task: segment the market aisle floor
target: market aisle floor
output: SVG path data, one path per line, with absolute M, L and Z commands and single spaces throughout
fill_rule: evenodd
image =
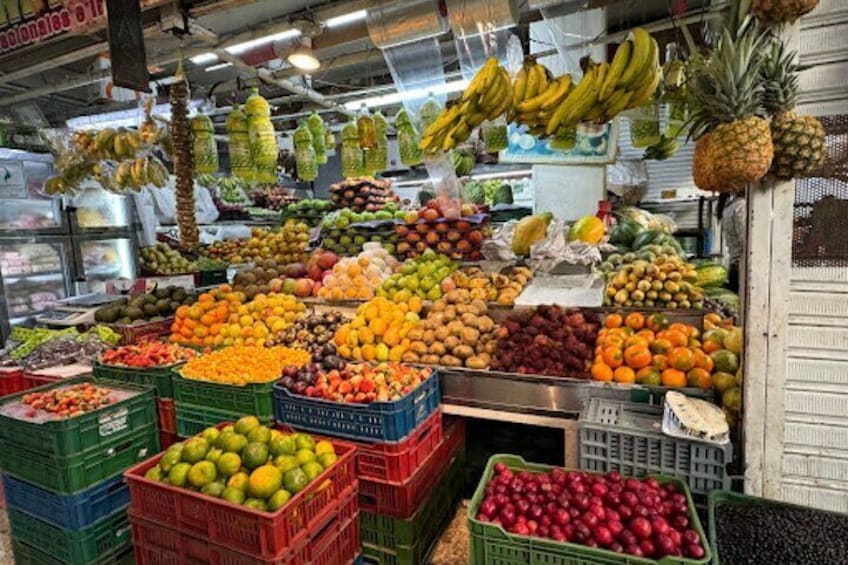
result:
M 5 509 L 0 510 L 0 563 L 14 563 L 12 552 L 8 518 Z

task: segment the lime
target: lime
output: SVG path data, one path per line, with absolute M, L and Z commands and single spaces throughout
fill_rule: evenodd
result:
M 278 430 L 274 429 L 271 430 L 270 441 L 272 442 L 276 439 L 282 437 L 284 434 Z
M 221 494 L 221 498 L 235 504 L 241 505 L 244 501 L 246 496 L 244 491 L 230 486 L 228 486 L 223 490 Z
M 309 449 L 299 449 L 296 453 L 297 460 L 301 466 L 309 462 L 317 460 L 316 459 L 315 453 Z
M 331 442 L 324 440 L 320 440 L 315 446 L 314 451 L 316 455 L 319 455 L 327 453 L 335 453 L 335 450 Z
M 250 508 L 257 510 L 265 511 L 267 510 L 267 506 L 265 501 L 257 498 L 249 498 L 244 501 L 242 505 L 245 507 Z
M 214 481 L 217 476 L 217 468 L 213 462 L 203 460 L 192 465 L 188 472 L 187 477 L 188 483 L 195 488 L 200 488 Z
M 181 460 L 187 463 L 196 463 L 204 458 L 209 448 L 208 442 L 203 437 L 194 437 L 186 441 L 181 454 Z
M 223 434 L 222 444 L 221 447 L 225 452 L 240 453 L 248 443 L 247 437 L 241 434 Z
M 171 445 L 167 448 L 166 452 L 170 452 L 174 451 L 180 453 L 184 446 L 184 442 L 178 442 Z
M 219 431 L 222 433 L 235 433 L 234 426 L 235 425 L 230 424 L 225 426 Z
M 224 477 L 229 477 L 236 474 L 241 466 L 241 459 L 239 455 L 235 453 L 231 453 L 224 453 L 217 459 L 217 468 L 219 473 Z
M 259 426 L 250 431 L 248 435 L 248 439 L 251 443 L 255 442 L 267 444 L 270 440 L 271 436 L 271 431 L 268 427 L 264 426 Z
M 280 455 L 275 458 L 273 462 L 276 467 L 279 468 L 282 473 L 284 473 L 292 469 L 299 467 L 300 465 L 297 459 L 294 455 Z
M 245 416 L 238 420 L 234 426 L 234 431 L 239 434 L 246 435 L 252 430 L 260 425 L 259 419 L 254 416 Z
M 249 476 L 248 489 L 248 494 L 252 497 L 264 499 L 269 497 L 275 492 L 280 489 L 282 482 L 282 474 L 278 468 L 272 465 L 263 465 L 254 470 Z
M 201 432 L 200 436 L 205 439 L 210 445 L 214 445 L 215 440 L 217 439 L 220 434 L 220 432 L 217 428 L 213 427 L 208 427 Z
M 192 466 L 188 463 L 180 462 L 171 467 L 168 473 L 168 480 L 171 485 L 181 487 L 186 485 L 187 475 Z
M 268 462 L 269 452 L 267 445 L 265 443 L 251 442 L 241 452 L 243 464 L 249 469 L 254 469 Z
M 232 431 L 226 432 L 222 431 L 215 440 L 212 444 L 215 447 L 222 449 L 224 449 L 225 443 L 229 437 L 230 437 L 236 434 Z
M 293 493 L 300 492 L 307 484 L 309 480 L 305 472 L 299 468 L 288 470 L 283 476 L 283 482 L 285 489 Z
M 305 474 L 310 481 L 314 480 L 323 470 L 322 465 L 316 461 L 312 461 L 303 465 L 302 469 Z
M 166 473 L 176 464 L 180 462 L 181 455 L 180 451 L 167 451 L 160 460 L 159 465 L 162 471 Z
M 209 483 L 202 487 L 201 492 L 210 496 L 216 497 L 220 497 L 225 489 L 226 488 L 224 483 L 219 481 L 214 481 Z
M 302 449 L 306 449 L 313 450 L 315 446 L 315 442 L 313 438 L 307 434 L 299 433 L 294 436 L 295 441 L 295 445 L 298 450 Z
M 283 435 L 279 437 L 272 439 L 270 443 L 270 454 L 275 457 L 281 455 L 294 455 L 296 451 L 295 442 L 292 436 L 288 435 Z
M 207 453 L 204 459 L 213 463 L 217 461 L 223 453 L 222 449 L 216 448 L 211 448 Z
M 334 453 L 323 453 L 317 456 L 317 462 L 320 463 L 323 468 L 328 468 L 338 460 L 338 456 Z
M 158 481 L 162 479 L 163 474 L 162 469 L 158 466 L 153 466 L 145 473 L 144 477 L 151 480 Z
M 269 511 L 274 511 L 282 507 L 289 501 L 291 497 L 291 493 L 284 489 L 280 489 L 275 492 L 268 500 L 267 505 Z
M 239 490 L 246 491 L 249 479 L 248 474 L 243 472 L 239 472 L 229 478 L 227 482 L 227 486 L 239 489 Z

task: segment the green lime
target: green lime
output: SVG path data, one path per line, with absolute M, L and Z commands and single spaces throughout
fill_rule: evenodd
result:
M 240 419 L 235 423 L 234 427 L 234 431 L 239 434 L 246 435 L 255 428 L 260 426 L 259 420 L 254 416 L 245 416 Z
M 226 488 L 224 483 L 219 481 L 214 481 L 209 483 L 202 487 L 201 492 L 204 494 L 215 497 L 220 497 L 225 489 Z
M 210 445 L 214 445 L 215 440 L 217 439 L 221 432 L 217 428 L 213 427 L 208 427 L 201 432 L 200 436 L 205 439 Z
M 227 486 L 239 489 L 239 490 L 246 491 L 247 489 L 249 478 L 248 474 L 243 472 L 239 472 L 229 478 L 227 482 Z
M 279 437 L 272 439 L 270 443 L 270 454 L 275 457 L 281 455 L 294 455 L 296 451 L 295 442 L 292 436 L 288 435 L 283 435 Z
M 284 473 L 292 469 L 299 467 L 300 465 L 297 459 L 294 455 L 280 455 L 275 458 L 273 462 L 276 467 L 279 468 L 282 473 Z
M 188 472 L 191 468 L 191 464 L 183 462 L 180 462 L 171 467 L 168 473 L 168 480 L 170 484 L 179 487 L 185 486 Z
M 285 505 L 289 501 L 292 496 L 290 492 L 284 489 L 280 489 L 275 492 L 268 500 L 267 505 L 269 511 L 275 511 Z
M 280 431 L 275 429 L 271 429 L 270 436 L 270 441 L 269 443 L 274 441 L 274 440 L 279 438 L 283 436 L 284 434 Z
M 195 463 L 189 470 L 187 476 L 188 483 L 195 488 L 200 488 L 214 481 L 217 476 L 217 470 L 215 464 L 206 460 Z
M 265 501 L 261 499 L 255 498 L 249 498 L 244 501 L 242 505 L 245 507 L 250 508 L 257 510 L 265 511 L 267 510 L 267 506 Z
M 222 449 L 216 448 L 211 448 L 207 453 L 204 459 L 211 462 L 216 462 L 223 453 Z
M 309 449 L 304 448 L 297 451 L 295 455 L 298 461 L 301 466 L 309 462 L 315 461 L 316 459 L 315 453 Z
M 188 463 L 196 463 L 204 458 L 209 448 L 208 442 L 203 437 L 193 437 L 186 441 L 181 454 L 181 461 Z
M 248 489 L 248 494 L 252 497 L 264 499 L 268 498 L 275 492 L 280 489 L 282 482 L 282 474 L 278 468 L 272 465 L 262 465 L 253 471 L 249 476 Z
M 324 453 L 317 456 L 317 460 L 321 465 L 325 469 L 329 467 L 333 464 L 338 460 L 338 456 L 334 453 Z
M 215 447 L 222 449 L 224 449 L 225 443 L 228 437 L 235 435 L 233 431 L 227 432 L 222 431 L 220 433 L 212 444 Z
M 314 451 L 316 455 L 321 455 L 327 453 L 335 453 L 335 450 L 331 442 L 324 440 L 320 440 L 315 446 Z
M 302 449 L 306 449 L 313 450 L 315 447 L 315 442 L 313 438 L 307 434 L 299 433 L 295 435 L 295 445 L 298 450 Z
M 233 433 L 234 434 L 224 434 L 223 436 L 221 448 L 226 452 L 239 453 L 245 448 L 248 443 L 247 437 L 245 435 Z
M 271 438 L 271 431 L 268 427 L 264 426 L 259 426 L 250 431 L 248 435 L 248 439 L 251 443 L 255 442 L 267 444 Z
M 283 477 L 283 484 L 285 489 L 293 493 L 298 493 L 306 486 L 309 480 L 305 472 L 300 468 L 295 468 L 286 472 Z
M 242 490 L 231 486 L 227 486 L 221 493 L 221 498 L 235 504 L 239 505 L 243 503 L 246 497 L 245 492 Z
M 217 469 L 220 474 L 225 477 L 229 477 L 236 474 L 239 470 L 241 466 L 241 459 L 238 454 L 227 452 L 229 453 L 224 453 L 217 459 Z
M 303 465 L 302 469 L 310 481 L 314 480 L 324 470 L 321 464 L 316 461 L 312 461 Z
M 254 469 L 268 462 L 269 456 L 269 451 L 268 447 L 265 443 L 251 442 L 243 449 L 241 454 L 243 463 L 248 469 Z
M 234 426 L 235 425 L 230 424 L 225 426 L 219 431 L 222 433 L 235 433 Z
M 162 469 L 158 466 L 153 466 L 145 473 L 144 477 L 151 480 L 158 481 L 162 479 L 163 474 Z
M 180 462 L 181 455 L 180 451 L 167 451 L 162 457 L 159 462 L 159 466 L 165 473 L 169 472 L 172 467 L 176 464 Z
M 184 446 L 184 442 L 178 442 L 171 445 L 167 448 L 166 452 L 170 452 L 174 451 L 180 453 Z

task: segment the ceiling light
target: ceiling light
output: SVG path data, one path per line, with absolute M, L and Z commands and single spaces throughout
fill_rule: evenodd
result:
M 320 62 L 315 55 L 312 46 L 311 38 L 305 37 L 300 40 L 298 45 L 294 48 L 287 57 L 287 61 L 296 68 L 307 71 L 314 71 L 320 67 Z
M 415 99 L 424 98 L 431 94 L 436 95 L 462 91 L 467 87 L 470 81 L 466 80 L 458 80 L 426 88 L 421 88 L 378 96 L 350 101 L 345 103 L 345 107 L 350 110 L 357 110 L 363 105 L 370 107 L 386 106 L 398 103 L 406 99 Z
M 228 53 L 236 55 L 244 52 L 254 47 L 275 41 L 279 41 L 294 38 L 302 35 L 299 29 L 289 29 L 284 31 L 250 40 L 227 47 L 225 49 Z
M 207 52 L 191 57 L 190 61 L 195 64 L 200 65 L 213 62 L 218 60 L 218 56 L 211 52 Z
M 327 19 L 323 24 L 328 28 L 338 27 L 363 20 L 367 17 L 367 10 L 363 9 Z
M 204 70 L 207 72 L 211 72 L 223 69 L 232 66 L 232 63 L 226 62 L 206 67 Z

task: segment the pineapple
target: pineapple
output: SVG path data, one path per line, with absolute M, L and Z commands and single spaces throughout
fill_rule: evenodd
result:
M 757 20 L 766 25 L 773 25 L 787 23 L 794 23 L 797 18 L 812 11 L 818 4 L 820 0 L 753 0 L 751 3 L 751 11 L 757 19 Z
M 694 177 L 707 185 L 698 188 L 721 192 L 739 192 L 749 183 L 759 180 L 768 172 L 773 156 L 773 148 L 768 122 L 757 114 L 760 108 L 762 88 L 758 75 L 763 59 L 764 35 L 747 21 L 740 29 L 736 39 L 725 29 L 708 59 L 696 56 L 691 59 L 692 81 L 688 92 L 690 104 L 693 108 L 692 137 L 700 142 L 696 146 L 697 156 L 692 165 L 700 170 L 693 172 Z M 708 142 L 699 140 L 708 133 Z
M 799 68 L 795 61 L 796 52 L 786 53 L 783 42 L 775 40 L 769 55 L 760 73 L 764 86 L 762 101 L 764 108 L 772 116 L 771 132 L 774 149 L 774 157 L 770 171 L 775 176 L 782 179 L 796 178 L 809 174 L 821 164 L 825 155 L 825 131 L 820 121 L 814 117 L 797 114 L 794 109 L 797 101 L 799 84 L 798 73 Z

